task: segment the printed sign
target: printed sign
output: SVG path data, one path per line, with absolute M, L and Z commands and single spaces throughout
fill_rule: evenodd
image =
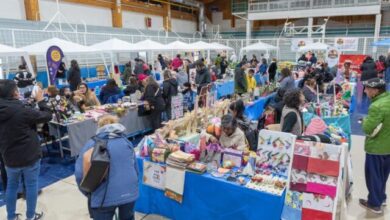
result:
M 340 55 L 340 51 L 335 47 L 330 47 L 327 52 L 326 55 L 326 60 L 328 64 L 329 68 L 331 68 L 337 65 L 339 61 Z
M 309 38 L 295 38 L 291 39 L 291 51 L 296 52 L 298 52 L 300 48 L 307 45 L 308 44 L 314 43 L 313 42 L 313 40 Z
M 173 96 L 171 102 L 171 115 L 172 117 L 171 120 L 180 118 L 184 116 L 183 101 L 183 95 L 179 94 L 177 96 Z
M 339 38 L 335 38 L 335 42 L 334 44 L 336 48 L 340 51 L 357 51 L 358 49 L 359 38 L 345 37 L 341 37 Z
M 50 85 L 51 85 L 55 84 L 56 80 L 56 75 L 59 67 L 61 63 L 64 56 L 62 50 L 57 46 L 52 46 L 48 48 L 46 56 L 48 71 Z
M 340 55 L 338 68 L 341 69 L 342 69 L 345 61 L 347 60 L 351 61 L 351 69 L 356 72 L 360 74 L 361 73 L 360 68 L 363 62 L 366 57 L 366 55 L 356 55 L 358 54 L 351 55 L 343 54 L 341 55 Z
M 166 167 L 162 165 L 144 160 L 143 163 L 143 183 L 152 187 L 163 190 L 165 189 L 165 179 Z

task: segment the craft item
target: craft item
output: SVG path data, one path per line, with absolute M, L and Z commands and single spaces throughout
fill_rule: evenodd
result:
M 236 150 L 228 148 L 225 148 L 223 152 L 223 164 L 225 164 L 225 162 L 229 161 L 232 163 L 232 167 L 241 167 L 243 160 L 243 152 L 241 151 Z
M 245 184 L 245 178 L 243 177 L 238 177 L 237 182 L 238 184 L 243 185 Z
M 319 85 L 316 86 L 317 92 L 316 90 L 317 99 L 317 103 L 319 106 L 320 102 L 319 91 Z
M 286 178 L 276 176 L 260 174 L 256 174 L 256 175 L 252 177 L 250 181 L 246 184 L 246 187 L 252 189 L 265 192 L 281 196 L 285 188 L 287 182 Z
M 161 162 L 161 163 L 165 162 L 166 158 L 168 157 L 169 151 L 167 149 L 161 148 L 155 148 L 152 150 L 152 154 L 151 158 L 153 162 Z
M 143 183 L 152 187 L 157 188 L 163 190 L 165 189 L 165 177 L 166 169 L 165 165 L 154 163 L 144 160 L 143 163 Z
M 254 165 L 253 167 L 252 163 L 248 162 L 243 171 L 243 175 L 252 176 L 255 174 L 254 169 Z
M 200 174 L 205 172 L 207 168 L 207 165 L 203 164 L 204 163 L 195 162 L 191 164 L 187 167 L 187 169 L 196 173 L 200 173 Z
M 218 173 L 226 174 L 230 172 L 230 169 L 226 168 L 224 168 L 220 167 L 219 169 L 218 167 Z
M 256 165 L 259 169 L 283 176 L 287 178 L 289 175 L 291 167 L 291 159 L 293 152 L 295 141 L 296 136 L 286 133 L 266 130 L 262 129 L 259 134 L 259 141 L 257 155 Z
M 165 185 L 165 196 L 166 196 L 180 203 L 182 203 L 184 191 L 185 175 L 185 170 L 175 168 L 167 166 L 166 170 Z

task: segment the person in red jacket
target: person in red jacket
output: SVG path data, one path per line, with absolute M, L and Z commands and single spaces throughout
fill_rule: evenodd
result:
M 172 62 L 172 66 L 173 70 L 177 72 L 180 66 L 181 67 L 183 64 L 183 60 L 182 62 L 181 55 L 179 54 L 177 54 L 176 58 L 174 58 Z

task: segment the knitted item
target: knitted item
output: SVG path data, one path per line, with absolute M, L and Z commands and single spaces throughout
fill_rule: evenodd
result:
M 307 127 L 305 133 L 303 134 L 308 135 L 323 134 L 326 129 L 327 129 L 327 125 L 326 124 L 321 118 L 317 117 L 318 118 L 313 118 L 310 123 Z

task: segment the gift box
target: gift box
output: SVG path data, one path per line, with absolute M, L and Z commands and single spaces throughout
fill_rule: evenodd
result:
M 227 148 L 228 149 L 224 149 L 223 154 L 223 163 L 224 165 L 226 161 L 232 161 L 235 167 L 240 167 L 242 166 L 243 158 L 243 152 L 241 151 L 236 150 Z

